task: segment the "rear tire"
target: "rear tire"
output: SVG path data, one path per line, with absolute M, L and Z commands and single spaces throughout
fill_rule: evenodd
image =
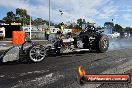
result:
M 98 39 L 97 40 L 96 45 L 97 43 L 97 50 L 96 48 L 97 52 L 102 53 L 106 52 L 108 50 L 109 44 L 109 38 L 105 35 L 100 35 L 102 36 Z

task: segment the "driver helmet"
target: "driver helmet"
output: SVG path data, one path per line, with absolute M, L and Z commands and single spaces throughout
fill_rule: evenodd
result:
M 90 22 L 87 23 L 88 29 L 93 30 L 95 30 L 94 25 L 96 23 L 88 23 Z

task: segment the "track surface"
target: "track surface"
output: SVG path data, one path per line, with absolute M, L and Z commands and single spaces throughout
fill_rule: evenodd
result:
M 132 74 L 132 49 L 129 48 L 125 46 L 117 47 L 113 48 L 115 47 L 110 46 L 110 48 L 108 52 L 104 53 L 96 53 L 92 52 L 80 53 L 74 53 L 66 55 L 58 56 L 54 56 L 48 57 L 43 61 L 39 63 L 11 63 L 1 64 L 0 69 L 0 88 L 97 88 L 123 88 L 132 88 L 132 84 L 131 83 L 129 84 L 98 84 L 99 85 L 93 84 L 86 84 L 82 86 L 78 83 L 77 78 L 77 69 L 80 65 L 86 70 L 87 74 L 92 74 L 111 73 L 128 73 Z M 116 41 L 114 41 L 110 44 L 114 43 Z M 122 41 L 123 40 L 119 41 L 122 42 Z

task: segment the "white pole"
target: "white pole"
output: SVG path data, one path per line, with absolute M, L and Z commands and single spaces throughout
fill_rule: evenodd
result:
M 50 29 L 50 0 L 49 1 L 49 31 Z
M 30 17 L 30 40 L 31 38 L 31 15 Z

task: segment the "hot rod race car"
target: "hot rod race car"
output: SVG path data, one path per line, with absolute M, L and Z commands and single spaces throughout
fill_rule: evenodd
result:
M 31 41 L 27 41 L 21 46 L 13 47 L 7 50 L 0 56 L 0 60 L 3 62 L 13 61 L 15 60 L 19 60 L 19 57 L 22 55 L 20 54 L 27 56 L 30 61 L 35 62 L 39 62 L 45 59 L 46 56 L 52 54 L 56 55 L 57 54 L 73 52 L 88 51 L 89 51 L 93 50 L 98 52 L 103 53 L 107 51 L 109 46 L 109 40 L 107 36 L 102 34 L 103 31 L 96 30 L 96 28 L 94 26 L 88 25 L 84 31 L 83 31 L 78 35 L 74 37 L 73 37 L 71 33 L 69 33 L 66 35 L 60 38 L 60 37 L 56 39 L 53 43 L 49 44 L 45 44 L 35 43 Z

